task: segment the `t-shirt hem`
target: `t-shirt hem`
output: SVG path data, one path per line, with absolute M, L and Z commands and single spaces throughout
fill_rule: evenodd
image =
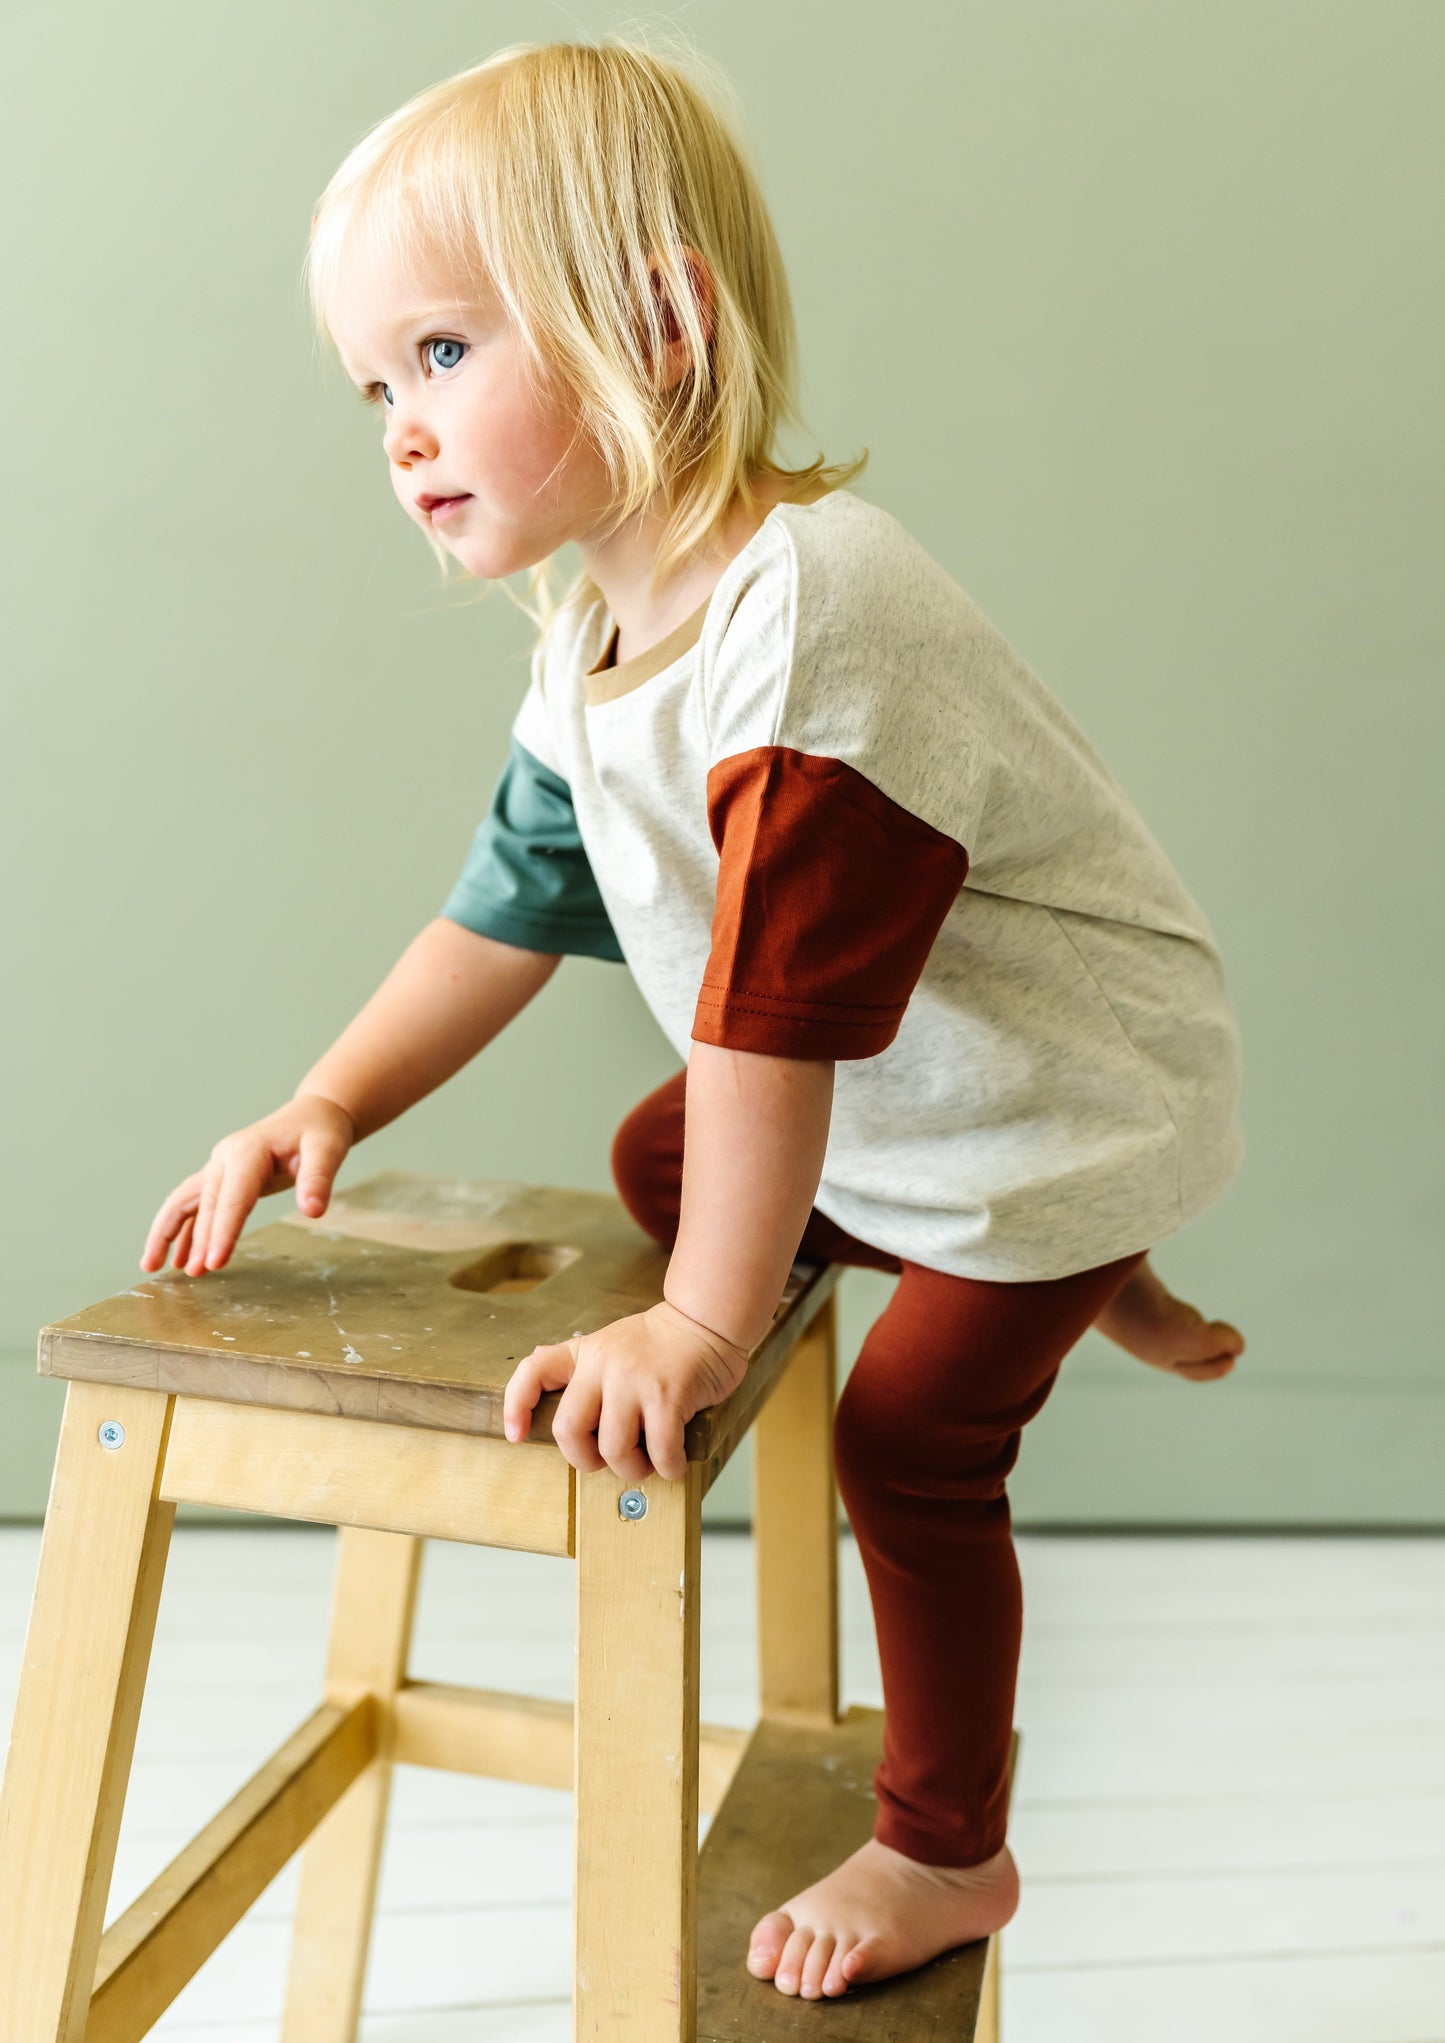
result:
M 1121 1244 L 1113 1242 L 1087 1246 L 1061 1260 L 1000 1247 L 988 1253 L 969 1252 L 943 1256 L 933 1251 L 923 1253 L 900 1243 L 896 1237 L 885 1243 L 862 1233 L 854 1237 L 903 1260 L 951 1276 L 992 1283 L 1029 1283 L 1058 1281 L 1152 1249 L 1177 1230 L 1170 1220 L 1142 1235 L 1132 1234 Z M 819 1211 L 826 1211 L 817 1201 Z
M 594 956 L 616 962 L 626 962 L 612 928 L 599 929 L 595 921 L 530 915 L 522 911 L 501 909 L 493 904 L 478 906 L 469 897 L 451 895 L 437 913 L 474 931 L 520 948 L 565 954 Z
M 829 1061 L 869 1058 L 887 1048 L 897 1035 L 903 1009 L 846 1014 L 794 1015 L 778 1012 L 776 1004 L 768 1001 L 712 1000 L 700 995 L 690 1040 L 760 1054 Z

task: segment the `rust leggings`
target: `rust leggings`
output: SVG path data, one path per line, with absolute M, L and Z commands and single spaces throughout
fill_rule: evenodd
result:
M 875 1838 L 916 1861 L 959 1867 L 975 1865 L 999 1852 L 1006 1835 L 1007 1770 L 1022 1622 L 1022 1595 L 1004 1483 L 1017 1457 L 1022 1426 L 1043 1406 L 1066 1354 L 1145 1256 L 1143 1251 L 1057 1280 L 998 1283 L 945 1274 L 857 1241 L 813 1208 L 796 1253 L 899 1274 L 901 1282 L 867 1335 L 840 1396 L 833 1429 L 837 1482 L 868 1577 L 886 1704 L 883 1755 L 875 1777 Z M 686 1070 L 681 1070 L 642 1100 L 623 1120 L 612 1143 L 612 1169 L 620 1197 L 640 1226 L 671 1247 L 680 1222 Z

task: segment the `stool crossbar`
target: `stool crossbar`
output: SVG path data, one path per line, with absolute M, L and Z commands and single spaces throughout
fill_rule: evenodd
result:
M 747 1935 L 759 1914 L 826 1872 L 870 1835 L 883 1713 L 839 1704 L 836 1498 L 831 1455 L 839 1265 L 800 1261 L 736 1392 L 688 1422 L 686 1477 L 624 1485 L 608 1468 L 579 1478 L 551 1439 L 558 1392 L 541 1399 L 526 1443 L 504 1441 L 502 1397 L 514 1363 L 537 1343 L 591 1330 L 657 1302 L 669 1257 L 612 1196 L 503 1180 L 454 1180 L 389 1170 L 337 1193 L 319 1222 L 294 1213 L 243 1238 L 225 1268 L 197 1280 L 169 1270 L 40 1332 L 39 1371 L 68 1381 L 0 1803 L 0 2035 L 6 2043 L 132 2043 L 145 2036 L 294 1853 L 302 1853 L 281 2043 L 355 2043 L 393 1769 L 399 1763 L 565 1788 L 575 1793 L 573 2037 L 593 2043 L 998 2042 L 998 1937 L 959 1947 L 913 1973 L 822 2002 L 786 1996 L 746 1972 Z M 337 1526 L 337 1560 L 323 1692 L 319 1705 L 132 1904 L 103 1924 L 175 1512 L 181 1502 Z M 422 1553 L 428 1536 L 576 1560 L 576 1705 L 412 1677 L 409 1659 Z M 748 1430 L 753 1430 L 761 1717 L 752 1732 L 698 1722 L 701 1500 Z M 713 1817 L 699 1851 L 698 1813 Z

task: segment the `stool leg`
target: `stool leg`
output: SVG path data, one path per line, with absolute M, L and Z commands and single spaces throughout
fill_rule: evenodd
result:
M 324 1699 L 349 1704 L 368 1691 L 377 1698 L 378 1754 L 318 1826 L 302 1849 L 299 1891 L 281 2036 L 283 2043 L 354 2043 L 360 2014 L 393 1768 L 395 1694 L 406 1678 L 423 1546 L 422 1537 L 351 1526 L 340 1526 Z
M 977 2043 L 1000 2043 L 1000 1933 L 996 1933 L 989 1939 L 976 2033 Z
M 577 1477 L 577 1666 L 575 1724 L 574 2038 L 593 2043 L 696 2043 L 699 1607 L 703 1463 L 691 1463 L 684 1478 L 624 1485 L 608 1468 Z M 644 1515 L 624 1518 L 618 1506 L 623 1493 L 646 1498 Z
M 80 2043 L 85 2032 L 175 1507 L 158 1496 L 174 1400 L 169 1395 L 133 1387 L 72 1380 L 68 1383 L 0 1803 L 0 2034 L 7 2043 Z M 106 1421 L 123 1428 L 124 1439 L 108 1448 L 98 1435 Z
M 798 1342 L 780 1378 L 754 1424 L 753 1531 L 756 1551 L 760 1709 L 763 1716 L 832 1725 L 839 1715 L 838 1504 L 832 1452 L 832 1431 L 836 1394 L 836 1296 L 829 1297 Z

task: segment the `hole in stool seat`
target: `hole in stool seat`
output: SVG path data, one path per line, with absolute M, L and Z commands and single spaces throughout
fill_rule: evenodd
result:
M 490 1250 L 477 1261 L 451 1274 L 449 1282 L 456 1287 L 478 1292 L 509 1293 L 529 1291 L 577 1260 L 581 1253 L 578 1249 L 545 1242 L 503 1243 Z

